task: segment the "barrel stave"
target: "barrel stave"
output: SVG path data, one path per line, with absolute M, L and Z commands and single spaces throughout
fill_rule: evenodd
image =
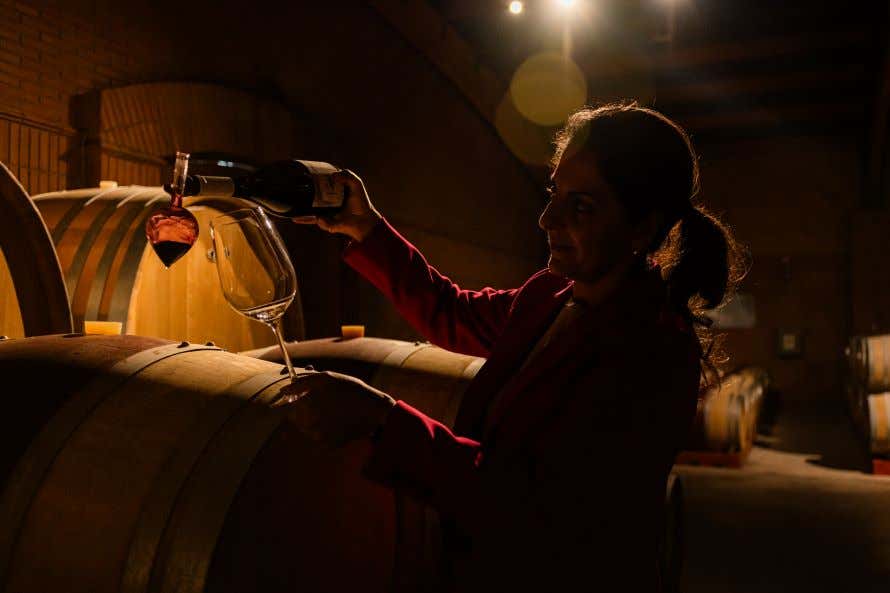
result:
M 455 353 L 421 342 L 408 342 L 397 340 L 366 337 L 350 339 L 329 338 L 290 343 L 286 346 L 294 363 L 302 366 L 311 365 L 317 370 L 329 370 L 353 375 L 401 400 L 449 426 L 452 426 L 465 390 L 484 362 L 483 358 Z M 281 362 L 281 355 L 277 346 L 244 352 L 245 355 Z
M 16 591 L 116 591 L 123 571 L 131 535 L 154 479 L 214 398 L 226 396 L 228 389 L 251 374 L 276 370 L 277 366 L 214 350 L 197 350 L 159 360 L 128 379 L 96 407 L 68 439 L 51 466 L 24 519 L 9 578 L 9 587 Z M 90 525 L 89 529 L 77 529 L 77 525 Z M 51 539 L 45 533 L 55 533 Z
M 84 336 L 75 334 L 68 338 L 56 336 L 42 336 L 19 340 L 0 341 L 0 376 L 4 376 L 6 386 L 3 390 L 5 413 L 0 416 L 0 432 L 3 436 L 3 446 L 0 450 L 0 483 L 5 483 L 10 472 L 33 438 L 69 397 L 117 362 L 139 351 L 170 342 L 155 338 L 134 337 Z
M 288 380 L 279 365 L 206 347 L 192 347 L 127 336 L 48 337 L 0 342 L 0 364 L 12 378 L 52 362 L 52 376 L 35 378 L 38 385 L 66 392 L 51 403 L 57 407 L 41 434 L 75 403 L 89 397 L 96 405 L 82 406 L 69 432 L 31 490 L 21 515 L 2 513 L 9 554 L 0 571 L 0 586 L 12 591 L 136 591 L 353 590 L 386 591 L 394 580 L 396 520 L 392 491 L 363 479 L 361 471 L 371 443 L 358 441 L 334 450 L 322 450 L 282 421 L 281 411 L 268 407 Z M 46 406 L 38 395 L 20 400 L 21 408 Z M 3 496 L 15 485 L 6 481 Z M 331 567 L 347 568 L 331 574 Z

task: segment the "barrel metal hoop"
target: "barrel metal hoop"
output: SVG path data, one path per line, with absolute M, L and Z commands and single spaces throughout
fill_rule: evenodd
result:
M 228 511 L 243 481 L 260 451 L 281 424 L 282 415 L 272 411 L 265 405 L 242 405 L 233 413 L 208 442 L 180 488 L 156 552 L 147 592 L 158 592 L 199 593 L 204 591 L 207 576 L 219 536 L 223 529 Z M 258 403 L 270 404 L 278 393 L 265 393 L 265 388 L 252 399 Z M 281 381 L 289 380 L 287 376 L 274 375 Z
M 5 587 L 15 544 L 32 501 L 44 480 L 48 471 L 70 437 L 101 403 L 114 393 L 117 388 L 139 372 L 159 361 L 182 353 L 203 350 L 220 350 L 219 348 L 194 345 L 172 344 L 141 351 L 113 365 L 107 373 L 97 377 L 73 394 L 41 430 L 31 443 L 14 468 L 0 497 L 0 589 Z
M 382 377 L 386 377 L 391 368 L 401 368 L 410 357 L 422 350 L 433 347 L 430 343 L 406 343 L 400 344 L 388 354 L 384 358 L 379 364 L 368 382 L 373 386 L 378 387 Z
M 99 312 L 102 296 L 109 287 L 107 287 L 107 277 L 124 237 L 134 221 L 142 211 L 138 208 L 131 208 L 129 212 L 123 215 L 115 229 L 109 237 L 104 251 L 99 261 L 91 287 L 84 314 L 84 319 L 99 319 Z M 120 209 L 120 203 L 115 207 Z
M 108 319 L 123 321 L 123 332 L 127 331 L 128 316 L 132 292 L 141 259 L 148 241 L 144 232 L 140 232 L 138 225 L 128 246 L 121 266 L 119 275 L 116 281 L 109 306 Z M 151 209 L 144 207 L 138 219 L 140 225 L 144 223 L 152 213 Z
M 890 393 L 883 393 L 868 396 L 868 412 L 870 428 L 870 445 L 872 453 L 885 455 L 890 452 Z
M 376 368 L 368 381 L 369 385 L 380 388 L 382 378 L 385 378 L 392 368 L 401 368 L 410 357 L 417 352 L 432 346 L 428 344 L 404 343 L 396 347 L 379 362 Z
M 82 209 L 86 200 L 80 200 L 70 207 L 54 227 L 51 232 L 51 236 L 55 247 L 58 248 L 62 238 L 73 220 Z
M 118 190 L 118 188 L 116 185 L 113 187 L 109 187 L 105 189 L 102 189 L 94 195 L 88 199 L 84 205 L 86 207 L 97 201 L 105 195 Z
M 432 344 L 423 344 L 407 343 L 398 346 L 385 357 L 381 362 L 379 368 L 392 367 L 401 368 L 408 358 L 420 351 L 432 347 Z
M 225 395 L 214 398 L 207 410 L 185 434 L 167 461 L 166 466 L 155 479 L 140 515 L 130 546 L 119 589 L 120 593 L 144 593 L 148 589 L 156 557 L 163 557 L 166 550 L 159 550 L 159 546 L 170 518 L 176 508 L 177 500 L 194 468 L 221 429 L 242 407 L 247 405 L 261 393 L 276 383 L 289 380 L 275 371 L 250 377 L 226 391 Z M 223 483 L 227 486 L 234 484 L 231 494 L 233 496 L 244 475 L 233 469 L 232 479 Z M 201 554 L 212 554 L 216 537 L 201 549 Z M 221 492 L 215 483 L 212 498 L 229 494 L 228 490 Z
M 115 213 L 115 203 L 108 203 L 96 216 L 79 244 L 72 261 L 66 273 L 65 281 L 69 296 L 69 298 L 73 303 L 81 278 L 81 274 L 94 243 L 106 221 Z M 77 317 L 77 313 L 73 311 L 71 313 Z

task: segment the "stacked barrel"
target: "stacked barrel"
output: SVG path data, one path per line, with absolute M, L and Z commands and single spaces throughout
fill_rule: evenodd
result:
M 713 465 L 740 466 L 753 446 L 761 406 L 769 385 L 768 375 L 763 369 L 756 367 L 744 367 L 721 377 L 720 381 L 714 382 L 699 400 L 696 420 L 688 448 L 678 456 L 678 463 L 687 463 Z
M 229 306 L 219 288 L 209 231 L 211 218 L 244 206 L 238 200 L 189 198 L 185 204 L 199 222 L 200 234 L 194 247 L 173 267 L 166 269 L 148 244 L 144 229 L 145 221 L 158 205 L 169 201 L 169 196 L 161 187 L 117 186 L 108 188 L 85 188 L 47 193 L 31 197 L 52 241 L 67 290 L 74 328 L 80 332 L 86 321 L 116 321 L 123 325 L 123 333 L 204 342 L 211 340 L 232 352 L 273 344 L 274 338 L 267 328 L 244 317 Z M 5 259 L 0 252 L 0 334 L 23 336 L 14 289 Z M 304 337 L 302 310 L 299 295 L 283 320 L 285 336 L 297 339 Z
M 859 432 L 866 438 L 872 456 L 885 458 L 890 457 L 890 334 L 886 335 L 858 336 L 851 339 L 847 349 L 848 377 L 846 388 L 847 398 L 851 416 Z

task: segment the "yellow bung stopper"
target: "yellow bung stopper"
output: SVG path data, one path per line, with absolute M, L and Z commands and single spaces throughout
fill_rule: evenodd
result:
M 364 337 L 365 331 L 365 325 L 341 325 L 341 335 L 343 340 Z
M 120 335 L 122 331 L 122 322 L 106 321 L 84 321 L 84 334 L 103 335 Z

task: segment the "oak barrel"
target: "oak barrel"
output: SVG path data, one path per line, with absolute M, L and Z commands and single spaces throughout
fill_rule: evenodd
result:
M 65 333 L 72 331 L 72 320 L 65 285 L 50 235 L 33 201 L 10 170 L 0 161 L 0 335 L 15 337 L 53 333 Z
M 67 287 L 75 329 L 82 330 L 84 320 L 117 321 L 123 323 L 125 333 L 199 342 L 212 341 L 233 352 L 275 343 L 269 328 L 240 315 L 228 305 L 221 292 L 211 251 L 212 245 L 209 235 L 209 221 L 218 214 L 244 207 L 244 203 L 236 200 L 190 198 L 184 203 L 199 221 L 199 239 L 189 253 L 166 270 L 147 242 L 144 231 L 145 221 L 156 206 L 170 199 L 160 187 L 126 186 L 107 189 L 78 189 L 41 194 L 33 197 L 52 237 Z M 298 295 L 284 319 L 284 333 L 291 339 L 303 338 L 302 309 Z
M 396 398 L 404 401 L 450 427 L 454 424 L 466 388 L 486 359 L 451 352 L 426 343 L 367 337 L 344 340 L 339 338 L 318 339 L 286 344 L 295 366 L 311 366 L 317 370 L 331 370 L 356 376 Z M 430 508 L 401 492 L 395 491 L 399 520 L 395 574 L 399 575 L 398 591 L 431 591 L 431 583 L 441 579 L 441 538 L 438 514 Z M 281 355 L 278 346 L 242 353 L 280 363 Z
M 131 336 L 92 336 L 72 335 L 0 340 L 0 375 L 4 376 L 5 413 L 0 417 L 2 489 L 0 497 L 0 590 L 12 592 L 261 591 L 388 591 L 399 578 L 395 570 L 397 519 L 393 492 L 364 480 L 359 473 L 370 444 L 358 441 L 334 451 L 323 451 L 295 432 L 269 404 L 287 382 L 280 365 L 222 351 L 215 347 Z
M 857 336 L 851 339 L 850 344 L 847 350 L 847 355 L 852 374 L 862 385 L 866 393 L 878 393 L 890 391 L 890 335 L 876 335 L 872 336 Z
M 768 387 L 768 378 L 766 372 L 756 367 L 744 367 L 726 375 L 699 399 L 696 419 L 689 449 L 733 453 L 747 453 L 753 445 L 761 403 Z
M 867 395 L 869 438 L 869 443 L 871 452 L 876 455 L 885 456 L 890 456 L 890 393 Z
M 15 287 L 15 281 L 12 276 L 2 248 L 0 248 L 0 335 L 11 337 L 22 337 L 26 336 Z
M 400 399 L 452 428 L 466 388 L 484 362 L 484 358 L 454 353 L 424 342 L 412 342 L 390 339 L 363 337 L 351 339 L 329 338 L 287 343 L 288 351 L 294 363 L 300 366 L 312 365 L 316 370 L 330 370 L 346 373 L 360 378 L 397 399 Z M 277 346 L 242 353 L 266 360 L 281 362 L 281 354 Z

